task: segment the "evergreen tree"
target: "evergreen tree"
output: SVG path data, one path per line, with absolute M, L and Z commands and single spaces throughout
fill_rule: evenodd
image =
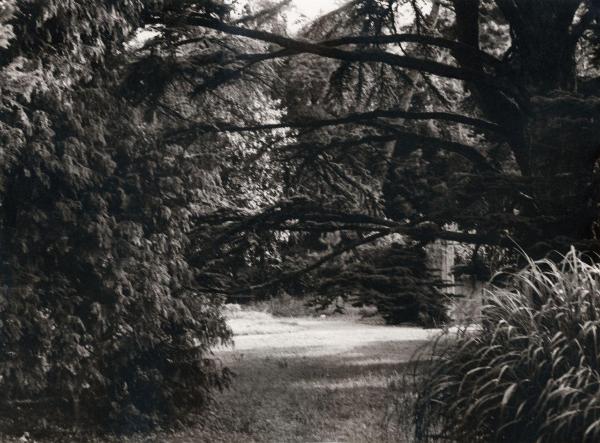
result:
M 162 5 L 143 2 L 71 2 L 21 1 L 2 3 L 0 130 L 2 164 L 0 172 L 0 225 L 2 261 L 2 291 L 0 295 L 0 386 L 4 416 L 14 419 L 17 429 L 30 428 L 34 417 L 15 414 L 14 405 L 34 398 L 32 413 L 53 409 L 70 413 L 48 417 L 66 423 L 104 425 L 120 431 L 140 430 L 206 405 L 210 389 L 228 384 L 229 372 L 210 357 L 210 347 L 229 340 L 230 333 L 220 313 L 221 297 L 203 292 L 196 284 L 199 270 L 189 262 L 190 236 L 198 216 L 215 210 L 223 194 L 215 169 L 206 160 L 206 155 L 163 140 L 164 123 L 153 117 L 148 108 L 122 98 L 119 93 L 128 67 L 133 61 L 129 46 L 144 14 L 153 14 Z
M 267 52 L 239 54 L 221 62 L 222 67 L 252 69 L 260 62 L 296 58 L 289 63 L 299 69 L 290 73 L 302 103 L 288 102 L 301 117 L 261 128 L 288 127 L 304 131 L 299 143 L 292 145 L 300 169 L 311 173 L 311 200 L 337 202 L 337 195 L 358 196 L 366 187 L 383 206 L 384 215 L 336 206 L 298 216 L 303 206 L 291 210 L 287 219 L 278 213 L 277 218 L 299 230 L 302 222 L 318 223 L 325 232 L 344 222 L 344 229 L 394 234 L 398 231 L 424 242 L 437 238 L 469 244 L 513 249 L 515 244 L 537 257 L 554 250 L 565 251 L 572 243 L 585 250 L 596 251 L 598 133 L 597 70 L 589 69 L 595 58 L 598 6 L 596 1 L 478 1 L 428 2 L 429 11 L 435 11 L 435 26 L 427 10 L 418 8 L 414 2 L 352 1 L 315 22 L 306 34 L 311 40 L 293 38 L 265 30 L 200 16 L 190 9 L 183 21 L 190 27 L 207 28 L 272 44 Z M 326 89 L 326 77 L 340 92 L 319 112 L 299 110 L 314 99 L 314 91 Z M 382 84 L 397 94 L 386 93 L 382 101 L 373 100 Z M 382 169 L 374 172 L 371 151 L 377 154 Z M 411 93 L 409 107 L 400 106 L 402 96 Z M 326 214 L 337 213 L 324 225 Z M 353 91 L 359 95 L 347 100 Z M 365 216 L 359 224 L 357 214 Z M 336 191 L 324 192 L 324 186 Z M 176 22 L 167 18 L 162 23 Z

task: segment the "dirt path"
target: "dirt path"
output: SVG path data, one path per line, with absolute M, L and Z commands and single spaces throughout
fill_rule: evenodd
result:
M 235 334 L 235 347 L 216 350 L 216 356 L 237 374 L 232 388 L 219 395 L 210 418 L 188 432 L 180 433 L 168 441 L 187 442 L 361 442 L 408 441 L 409 425 L 398 424 L 394 430 L 382 425 L 390 404 L 390 396 L 398 396 L 398 392 L 391 392 L 389 386 L 399 375 L 416 350 L 438 331 L 411 327 L 392 327 L 363 324 L 351 319 L 338 320 L 305 318 L 283 319 L 256 312 L 237 312 L 229 322 Z

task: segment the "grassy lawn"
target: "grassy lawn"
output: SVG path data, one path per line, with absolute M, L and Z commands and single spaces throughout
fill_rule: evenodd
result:
M 364 442 L 408 442 L 412 430 L 408 411 L 396 410 L 395 406 L 402 394 L 398 389 L 390 390 L 390 384 L 400 378 L 400 371 L 408 365 L 399 361 L 396 356 L 409 354 L 418 346 L 417 342 L 387 342 L 356 349 L 349 355 L 306 357 L 259 357 L 231 354 L 227 363 L 238 373 L 233 388 L 218 397 L 211 414 L 196 427 L 172 435 L 166 440 L 164 435 L 159 439 L 171 442 L 203 441 L 226 442 L 327 442 L 331 441 Z M 412 393 L 406 392 L 407 401 Z
M 413 397 L 412 389 L 401 383 L 403 371 L 412 369 L 411 357 L 425 342 L 430 333 L 418 328 L 397 328 L 364 324 L 353 318 L 323 320 L 305 317 L 279 318 L 263 313 L 245 311 L 231 316 L 230 323 L 236 335 L 236 348 L 217 351 L 218 357 L 237 374 L 231 389 L 217 395 L 209 413 L 197 418 L 194 425 L 178 432 L 131 439 L 130 442 L 228 442 L 411 442 L 413 432 L 410 407 Z
M 265 313 L 243 312 L 230 321 L 236 335 L 236 348 L 216 350 L 216 356 L 236 373 L 231 389 L 215 394 L 215 400 L 208 413 L 198 416 L 175 432 L 159 432 L 124 438 L 98 438 L 71 436 L 60 441 L 152 443 L 217 442 L 238 443 L 255 442 L 410 442 L 412 435 L 410 404 L 413 397 L 412 390 L 400 382 L 403 372 L 412 368 L 409 362 L 415 351 L 421 347 L 430 333 L 418 328 L 399 328 L 362 324 L 355 319 L 277 318 Z

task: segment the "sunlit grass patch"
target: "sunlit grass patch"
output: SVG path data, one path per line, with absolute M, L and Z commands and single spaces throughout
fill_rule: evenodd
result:
M 367 375 L 356 376 L 351 378 L 331 380 L 327 378 L 323 378 L 318 380 L 302 381 L 292 383 L 291 388 L 311 389 L 328 389 L 332 390 L 339 389 L 375 388 L 385 388 L 389 385 L 391 381 L 390 377 L 380 375 L 366 374 Z
M 413 434 L 410 409 L 414 399 L 413 386 L 404 387 L 396 381 L 402 380 L 404 371 L 414 365 L 410 360 L 416 348 L 422 345 L 415 337 L 427 337 L 410 328 L 375 327 L 346 321 L 322 321 L 304 318 L 297 320 L 302 324 L 320 325 L 321 329 L 310 331 L 320 339 L 307 347 L 305 331 L 280 334 L 276 333 L 252 336 L 253 344 L 264 346 L 220 351 L 215 356 L 237 374 L 231 388 L 217 395 L 208 412 L 187 422 L 176 431 L 165 430 L 114 441 L 123 441 L 127 443 L 180 443 L 203 442 L 243 443 L 262 442 L 410 442 Z M 274 349 L 265 345 L 269 336 L 285 336 L 285 347 Z M 357 338 L 341 351 L 334 342 L 350 334 Z M 70 441 L 113 442 L 105 438 L 95 440 L 89 435 L 82 438 L 74 438 Z M 297 321 L 269 316 L 270 322 L 277 324 L 280 320 Z M 320 342 L 321 332 L 330 339 Z M 265 316 L 257 315 L 258 322 L 265 321 Z

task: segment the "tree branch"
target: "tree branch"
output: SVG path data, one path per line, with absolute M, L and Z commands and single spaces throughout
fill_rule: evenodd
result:
M 312 231 L 319 227 L 325 232 L 342 229 L 348 230 L 353 228 L 364 231 L 363 227 L 369 227 L 371 232 L 398 233 L 409 236 L 417 240 L 428 241 L 438 239 L 477 244 L 497 244 L 504 245 L 508 244 L 498 236 L 474 234 L 443 230 L 432 224 L 422 223 L 415 225 L 361 213 L 350 213 L 326 208 L 314 202 L 303 196 L 298 196 L 271 206 L 256 214 L 251 215 L 243 214 L 216 214 L 200 217 L 195 220 L 200 224 L 221 225 L 226 222 L 234 223 L 232 227 L 227 228 L 224 233 L 214 239 L 210 248 L 205 248 L 205 252 L 227 242 L 227 239 L 239 233 L 253 231 L 283 230 L 300 231 L 306 228 Z M 203 232 L 203 228 L 199 227 L 197 232 Z
M 400 109 L 390 109 L 359 113 L 354 113 L 338 118 L 275 123 L 243 126 L 225 122 L 217 122 L 209 124 L 195 124 L 187 128 L 171 131 L 166 135 L 166 139 L 175 139 L 179 136 L 185 136 L 190 134 L 220 132 L 244 132 L 290 128 L 318 128 L 337 125 L 356 123 L 361 124 L 368 124 L 369 120 L 380 118 L 400 118 L 408 120 L 438 120 L 468 125 L 487 131 L 505 134 L 506 132 L 500 125 L 481 119 L 448 112 L 422 112 L 404 111 Z
M 488 159 L 474 147 L 456 142 L 444 140 L 439 138 L 419 135 L 407 132 L 396 130 L 392 134 L 382 135 L 371 135 L 360 138 L 337 141 L 328 144 L 300 143 L 288 146 L 289 149 L 309 149 L 319 152 L 323 152 L 332 148 L 342 148 L 356 146 L 361 144 L 374 143 L 383 143 L 393 141 L 400 141 L 409 144 L 414 145 L 414 150 L 422 146 L 436 149 L 440 149 L 457 154 L 468 160 L 481 170 L 489 172 L 497 172 L 497 169 L 489 163 Z
M 321 41 L 319 44 L 325 46 L 339 46 L 353 44 L 357 45 L 362 44 L 384 44 L 407 43 L 416 43 L 448 49 L 454 52 L 466 53 L 479 58 L 486 63 L 497 68 L 503 68 L 503 62 L 490 54 L 463 43 L 438 37 L 420 34 L 415 34 L 408 33 L 404 34 L 397 34 L 373 36 L 346 36 L 334 39 Z
M 386 232 L 384 233 L 375 233 L 363 239 L 360 239 L 338 248 L 316 261 L 312 264 L 303 268 L 293 271 L 281 274 L 277 277 L 262 283 L 241 288 L 225 291 L 226 295 L 236 295 L 244 293 L 251 293 L 270 288 L 283 282 L 292 280 L 309 273 L 335 258 L 359 246 L 370 243 L 393 233 L 394 232 Z
M 393 234 L 404 234 L 418 240 L 420 239 L 429 240 L 437 238 L 452 241 L 477 244 L 490 244 L 492 238 L 479 235 L 454 232 L 437 229 L 414 227 L 410 227 L 402 225 L 392 228 L 380 228 L 379 232 L 376 232 L 364 238 L 358 239 L 347 244 L 339 247 L 330 253 L 317 260 L 313 263 L 303 268 L 281 274 L 277 277 L 262 283 L 245 287 L 228 290 L 218 290 L 228 295 L 237 295 L 245 293 L 251 293 L 267 289 L 287 281 L 292 280 L 309 273 L 317 269 L 333 259 L 343 254 L 360 246 L 364 245 Z M 498 238 L 492 243 L 514 246 L 514 244 L 507 238 Z
M 278 45 L 293 52 L 280 51 L 278 56 L 294 55 L 301 53 L 309 53 L 329 58 L 351 62 L 377 62 L 399 67 L 427 72 L 435 75 L 477 83 L 506 92 L 510 95 L 518 95 L 514 88 L 496 78 L 480 72 L 432 61 L 380 51 L 348 51 L 326 46 L 308 41 L 302 41 L 264 31 L 255 30 L 227 24 L 219 20 L 196 15 L 191 15 L 185 18 L 185 23 L 192 26 L 199 26 L 214 29 L 229 34 L 242 36 Z M 273 52 L 267 56 L 274 56 Z

